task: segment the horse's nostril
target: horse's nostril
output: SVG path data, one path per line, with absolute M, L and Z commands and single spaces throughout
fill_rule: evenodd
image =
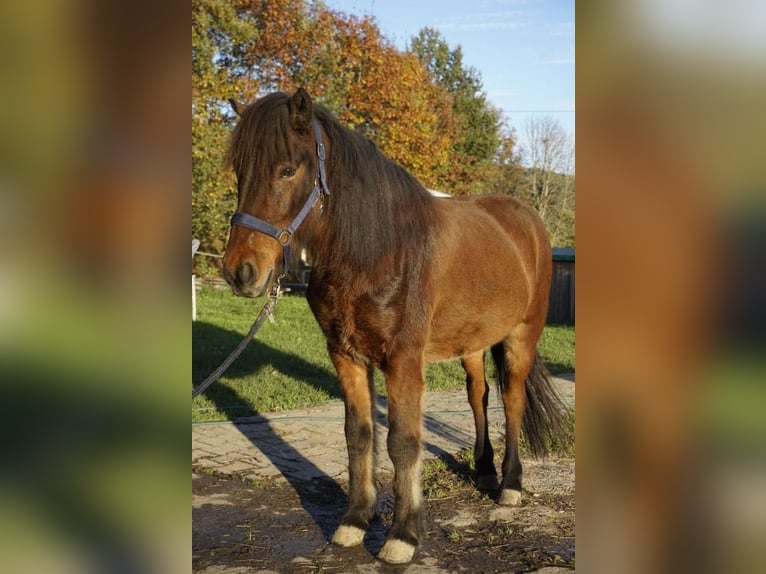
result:
M 239 266 L 236 272 L 236 277 L 238 282 L 240 286 L 244 286 L 248 284 L 255 278 L 256 274 L 252 265 L 248 261 Z

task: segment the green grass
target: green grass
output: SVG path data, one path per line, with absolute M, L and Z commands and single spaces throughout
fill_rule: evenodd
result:
M 451 470 L 446 461 L 440 458 L 435 458 L 424 461 L 422 474 L 424 495 L 430 500 L 446 498 L 453 495 L 456 492 L 467 486 L 466 478 Z
M 313 406 L 341 396 L 334 369 L 327 353 L 325 340 L 303 297 L 283 296 L 274 311 L 276 323 L 266 322 L 253 340 L 225 374 L 204 393 L 193 401 L 192 421 L 229 419 L 265 412 Z M 193 382 L 199 383 L 222 362 L 248 330 L 264 301 L 234 297 L 229 291 L 203 287 L 197 298 L 198 320 L 192 324 L 193 340 Z
M 575 368 L 575 332 L 574 327 L 570 326 L 554 325 L 549 325 L 545 327 L 538 345 L 538 352 L 552 374 L 558 374 L 570 372 L 574 372 Z
M 196 422 L 232 419 L 258 413 L 312 407 L 342 396 L 326 347 L 326 343 L 304 297 L 287 295 L 281 298 L 275 310 L 276 324 L 266 323 L 222 378 L 192 402 L 192 420 Z M 193 380 L 197 385 L 224 360 L 248 330 L 264 301 L 234 297 L 228 290 L 203 287 L 197 297 L 198 320 L 192 324 Z M 550 326 L 544 332 L 538 349 L 552 373 L 574 371 L 574 327 Z M 464 386 L 465 375 L 458 359 L 429 365 L 426 371 L 427 389 L 444 390 Z M 385 395 L 383 376 L 377 371 L 375 380 L 378 393 Z M 494 370 L 487 356 L 487 378 L 494 377 Z

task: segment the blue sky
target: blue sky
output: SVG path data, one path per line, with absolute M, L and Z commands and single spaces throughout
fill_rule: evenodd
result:
M 452 48 L 462 45 L 465 66 L 474 66 L 480 73 L 489 102 L 503 110 L 509 123 L 521 137 L 525 120 L 531 115 L 548 115 L 554 117 L 567 132 L 574 134 L 575 98 L 574 93 L 574 0 L 325 0 L 328 7 L 348 13 L 374 15 L 383 34 L 401 50 L 422 27 L 429 26 L 439 30 Z

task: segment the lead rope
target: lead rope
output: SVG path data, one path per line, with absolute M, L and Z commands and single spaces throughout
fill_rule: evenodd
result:
M 243 339 L 227 358 L 222 362 L 220 366 L 207 377 L 200 385 L 193 389 L 192 394 L 192 399 L 204 391 L 224 373 L 239 356 L 267 318 L 273 323 L 274 321 L 272 313 L 275 306 L 280 295 L 280 283 L 278 279 L 267 300 L 250 329 Z

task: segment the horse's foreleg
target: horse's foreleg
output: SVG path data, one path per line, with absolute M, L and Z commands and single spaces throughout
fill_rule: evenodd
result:
M 387 442 L 388 451 L 394 467 L 393 487 L 395 499 L 393 521 L 384 545 L 377 557 L 390 563 L 405 563 L 411 560 L 420 541 L 423 516 L 423 501 L 421 477 L 422 404 L 425 387 L 423 358 L 408 357 L 390 361 L 385 373 L 388 396 L 388 410 L 389 430 Z
M 376 492 L 374 484 L 374 420 L 372 414 L 372 370 L 356 363 L 344 355 L 331 354 L 344 394 L 345 408 L 345 432 L 349 462 L 349 499 L 348 508 L 332 538 L 333 543 L 343 546 L 353 546 L 361 543 L 375 513 L 376 507 Z
M 490 442 L 488 430 L 487 410 L 489 393 L 489 386 L 485 381 L 484 360 L 484 352 L 480 351 L 462 358 L 461 362 L 467 376 L 466 380 L 468 399 L 474 416 L 476 436 L 474 455 L 478 488 L 487 491 L 496 491 L 499 487 L 496 469 L 493 461 L 494 452 Z

